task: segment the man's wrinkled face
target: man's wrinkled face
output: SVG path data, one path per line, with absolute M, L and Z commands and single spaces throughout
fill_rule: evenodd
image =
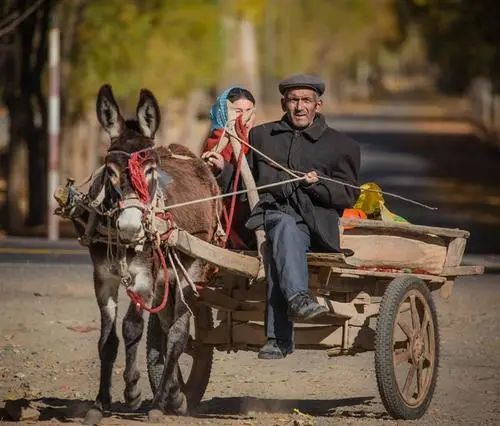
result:
M 295 128 L 302 129 L 308 127 L 313 123 L 316 113 L 321 109 L 322 102 L 318 95 L 314 90 L 307 88 L 297 88 L 288 90 L 282 100 L 282 106 L 283 110 L 287 115 L 290 121 Z

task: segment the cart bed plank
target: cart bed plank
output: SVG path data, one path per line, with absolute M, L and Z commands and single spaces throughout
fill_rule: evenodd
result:
M 446 277 L 436 275 L 424 274 L 406 273 L 402 271 L 401 272 L 377 271 L 361 269 L 348 269 L 336 267 L 331 267 L 331 271 L 332 273 L 347 277 L 353 277 L 357 276 L 362 277 L 366 276 L 370 277 L 387 278 L 394 278 L 398 276 L 405 275 L 410 275 L 421 279 L 424 281 L 428 281 L 432 282 L 443 283 L 446 281 Z
M 360 228 L 369 228 L 387 232 L 394 231 L 402 231 L 414 234 L 425 235 L 434 235 L 452 238 L 469 238 L 470 233 L 467 231 L 455 228 L 456 229 L 418 225 L 406 223 L 386 222 L 375 220 L 348 218 L 342 218 L 340 224 L 346 226 Z

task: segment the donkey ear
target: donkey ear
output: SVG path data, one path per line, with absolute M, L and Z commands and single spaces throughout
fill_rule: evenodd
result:
M 125 127 L 125 122 L 121 114 L 113 95 L 111 86 L 109 84 L 105 84 L 100 89 L 97 97 L 96 108 L 97 117 L 99 122 L 104 129 L 110 136 L 112 138 L 118 137 L 123 131 Z
M 142 89 L 137 107 L 137 118 L 139 126 L 143 135 L 149 138 L 153 138 L 160 124 L 160 110 L 157 102 L 153 94 L 148 89 Z

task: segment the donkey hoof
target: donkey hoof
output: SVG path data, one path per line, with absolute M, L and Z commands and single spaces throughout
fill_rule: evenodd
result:
M 127 406 L 132 410 L 135 411 L 141 406 L 142 399 L 141 401 L 141 391 L 139 390 L 134 393 L 130 393 L 126 391 L 125 391 L 124 395 Z
M 183 416 L 188 414 L 188 408 L 187 399 L 184 393 L 183 392 L 179 392 L 177 398 L 171 402 L 170 407 L 171 410 L 174 414 Z
M 148 412 L 148 422 L 151 423 L 163 423 L 163 413 L 161 410 L 157 409 L 153 409 Z
M 103 413 L 99 408 L 93 407 L 91 408 L 90 408 L 86 415 L 84 420 L 83 420 L 82 424 L 87 425 L 96 425 L 100 423 L 103 417 Z

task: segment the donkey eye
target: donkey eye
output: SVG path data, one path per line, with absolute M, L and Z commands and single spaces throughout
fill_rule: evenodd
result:
M 151 167 L 149 168 L 145 171 L 145 175 L 150 176 L 153 174 L 156 168 L 155 167 Z

